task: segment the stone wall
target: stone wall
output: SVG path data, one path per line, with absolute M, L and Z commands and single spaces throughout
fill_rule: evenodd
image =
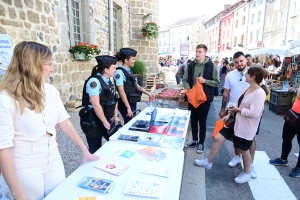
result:
M 138 0 L 130 0 L 131 26 L 131 38 L 130 47 L 138 51 L 137 58 L 145 62 L 147 67 L 147 74 L 157 73 L 159 68 L 158 61 L 158 55 L 159 51 L 158 46 L 158 38 L 152 39 L 142 38 L 139 33 L 142 27 L 144 22 L 148 22 L 152 21 L 158 24 L 159 20 L 158 11 L 158 0 L 148 0 L 144 1 Z M 142 16 L 148 15 L 146 14 L 151 14 L 149 17 L 144 19 Z

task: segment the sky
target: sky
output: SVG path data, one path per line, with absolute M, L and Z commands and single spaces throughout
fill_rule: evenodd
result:
M 159 2 L 159 23 L 160 27 L 165 27 L 173 24 L 180 20 L 185 18 L 197 16 L 206 15 L 209 19 L 224 9 L 224 4 L 231 4 L 231 5 L 239 1 L 240 0 L 158 0 Z

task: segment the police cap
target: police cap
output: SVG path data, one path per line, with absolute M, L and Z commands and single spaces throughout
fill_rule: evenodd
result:
M 107 64 L 114 64 L 114 66 L 117 62 L 117 58 L 113 56 L 105 55 L 100 55 L 102 56 L 97 56 L 95 57 L 98 64 L 98 65 Z
M 128 57 L 126 56 L 131 56 L 135 57 L 137 53 L 137 51 L 133 49 L 129 48 L 121 48 L 120 51 L 122 55 Z

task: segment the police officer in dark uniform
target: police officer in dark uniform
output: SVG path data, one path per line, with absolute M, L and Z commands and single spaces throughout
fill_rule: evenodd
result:
M 105 56 L 97 56 L 96 60 L 98 64 L 93 69 L 91 75 L 85 82 L 83 90 L 82 101 L 82 105 L 85 107 L 79 112 L 80 118 L 80 124 L 83 131 L 86 135 L 90 153 L 94 153 L 101 147 L 102 143 L 102 136 L 108 141 L 109 137 L 107 130 L 110 130 L 111 126 L 112 120 L 117 124 L 119 122 L 117 106 L 117 101 L 118 101 L 115 87 L 109 79 L 113 76 L 116 70 L 117 59 L 112 56 L 103 55 Z
M 142 87 L 137 84 L 135 77 L 129 68 L 134 67 L 135 59 L 137 53 L 134 49 L 128 48 L 121 48 L 119 52 L 115 55 L 118 60 L 123 62 L 117 69 L 114 76 L 115 82 L 118 92 L 120 96 L 118 103 L 118 107 L 119 111 L 124 119 L 124 124 L 130 121 L 133 116 L 133 113 L 136 109 L 137 102 L 141 102 L 141 93 L 143 93 L 154 99 L 155 97 L 154 95 L 147 92 Z

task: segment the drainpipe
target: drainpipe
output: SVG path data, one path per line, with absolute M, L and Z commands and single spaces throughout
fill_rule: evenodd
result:
M 286 21 L 285 33 L 284 40 L 284 42 L 285 46 L 287 43 L 286 39 L 287 37 L 287 28 L 288 24 L 289 12 L 290 4 L 290 0 L 288 0 L 287 14 Z
M 112 55 L 113 55 L 112 49 L 113 39 L 113 15 L 112 6 L 113 8 L 112 3 L 113 3 L 112 0 L 108 0 L 108 34 L 109 38 L 108 41 L 109 39 L 108 43 L 109 41 L 108 49 L 109 53 L 107 54 Z

